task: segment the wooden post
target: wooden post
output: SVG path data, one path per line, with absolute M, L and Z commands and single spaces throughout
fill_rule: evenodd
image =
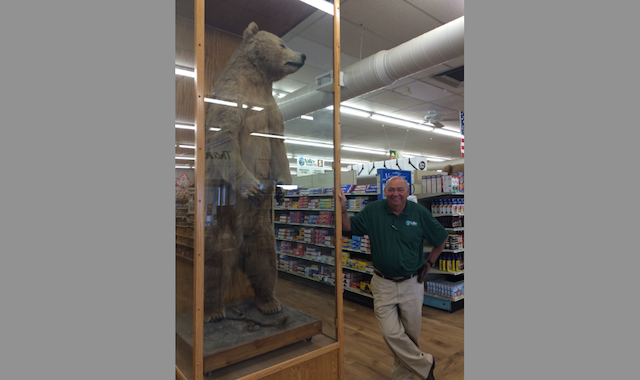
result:
M 343 308 L 342 265 L 342 246 L 341 242 L 342 232 L 341 206 L 340 201 L 337 195 L 341 186 L 341 129 L 340 106 L 341 97 L 340 80 L 340 0 L 334 0 L 334 29 L 333 68 L 334 78 L 333 82 L 334 104 L 334 173 L 335 235 L 335 262 L 336 280 L 335 284 L 336 294 L 336 330 L 338 345 L 338 380 L 344 380 L 344 331 Z
M 204 186 L 205 166 L 204 150 L 205 142 L 205 104 L 204 100 L 205 82 L 205 49 L 204 0 L 195 0 L 194 18 L 195 22 L 195 53 L 196 117 L 195 144 L 196 148 L 195 157 L 195 207 L 194 230 L 194 291 L 193 314 L 193 375 L 195 380 L 203 380 L 203 356 L 204 294 L 204 232 L 205 210 L 205 190 Z

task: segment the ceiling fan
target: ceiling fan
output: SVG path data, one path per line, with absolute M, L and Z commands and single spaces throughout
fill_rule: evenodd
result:
M 438 114 L 436 110 L 429 110 L 425 116 L 424 117 L 424 123 L 422 124 L 436 128 L 443 128 L 444 126 L 445 125 L 440 122 L 443 121 L 449 121 L 438 117 Z

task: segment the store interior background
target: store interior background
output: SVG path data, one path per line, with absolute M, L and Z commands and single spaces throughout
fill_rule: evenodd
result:
M 460 111 L 464 112 L 464 55 L 415 73 L 392 84 L 341 102 L 341 145 L 374 150 L 380 153 L 369 153 L 341 150 L 341 171 L 347 171 L 355 164 L 373 163 L 389 159 L 389 150 L 397 151 L 400 157 L 420 156 L 428 158 L 426 170 L 439 170 L 449 163 L 462 163 L 460 144 Z M 207 0 L 205 7 L 205 25 L 239 37 L 251 21 L 257 22 L 259 28 L 280 36 L 291 49 L 304 53 L 307 57 L 305 64 L 299 71 L 274 84 L 275 96 L 279 104 L 287 100 L 287 95 L 314 83 L 317 77 L 332 70 L 333 17 L 298 0 L 281 0 L 265 2 L 246 0 Z M 464 16 L 464 0 L 406 0 L 398 1 L 376 0 L 342 0 L 341 5 L 341 71 L 380 51 L 389 50 L 450 22 Z M 297 116 L 291 117 L 285 112 L 285 138 L 333 144 L 333 111 L 324 107 L 319 108 L 304 114 L 314 120 Z M 181 147 L 194 145 L 194 131 L 176 128 L 176 167 L 176 178 L 185 173 L 193 181 L 194 149 Z M 325 160 L 328 166 L 333 160 L 333 149 L 286 143 L 294 185 L 300 182 L 295 175 L 296 158 L 302 156 Z M 347 113 L 348 109 L 353 109 L 409 121 L 419 124 L 425 121 L 425 115 L 436 114 L 431 119 L 438 129 L 448 131 L 443 134 L 407 127 Z M 193 1 L 176 0 L 176 16 L 193 20 Z M 176 114 L 176 124 L 193 125 L 196 120 Z M 371 183 L 371 176 L 357 176 L 357 182 Z M 189 68 L 190 62 L 181 62 L 176 53 L 176 66 Z M 176 74 L 176 82 L 190 79 Z M 439 76 L 452 71 L 451 76 Z

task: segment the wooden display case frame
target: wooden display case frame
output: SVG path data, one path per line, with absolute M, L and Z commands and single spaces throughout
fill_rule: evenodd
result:
M 204 156 L 205 136 L 205 85 L 204 81 L 205 55 L 205 29 L 204 14 L 205 0 L 194 0 L 195 50 L 195 118 L 196 122 L 195 137 L 196 146 L 195 155 L 195 212 L 194 235 L 194 261 L 177 260 L 177 272 L 185 273 L 185 265 L 193 265 L 193 302 L 191 306 L 193 317 L 193 341 L 191 359 L 191 366 L 186 365 L 180 366 L 176 357 L 176 379 L 186 379 L 203 380 L 206 371 L 203 353 L 204 307 L 204 263 L 205 187 Z M 320 334 L 314 345 L 306 345 L 306 349 L 297 349 L 295 344 L 266 354 L 272 364 L 265 367 L 265 361 L 254 367 L 251 359 L 236 368 L 233 364 L 225 368 L 227 375 L 216 376 L 216 379 L 265 380 L 305 379 L 314 380 L 344 379 L 344 341 L 343 298 L 342 287 L 336 286 L 335 297 L 336 313 L 335 320 L 336 336 L 334 340 Z M 333 91 L 334 97 L 334 147 L 341 147 L 340 108 L 340 94 L 339 75 L 334 75 Z M 333 68 L 334 72 L 340 72 L 340 0 L 334 0 L 334 31 Z M 341 170 L 336 170 L 334 176 L 334 188 L 341 188 Z M 335 229 L 337 235 L 342 233 L 342 222 L 340 217 L 335 217 Z M 340 149 L 334 149 L 334 162 L 340 162 Z M 336 278 L 342 278 L 342 267 L 336 265 Z M 340 199 L 335 197 L 335 210 L 341 210 Z M 336 257 L 341 257 L 341 249 L 338 245 L 335 251 Z

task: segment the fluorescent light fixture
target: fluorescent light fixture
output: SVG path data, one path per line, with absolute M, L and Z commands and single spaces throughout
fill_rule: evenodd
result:
M 270 138 L 283 139 L 284 141 L 285 137 L 284 136 L 278 135 L 267 134 L 257 133 L 251 133 L 250 135 L 254 136 Z
M 294 140 L 286 138 L 284 142 L 286 143 L 300 145 L 313 146 L 327 148 L 333 148 L 333 144 L 322 143 L 320 142 L 316 142 L 304 140 Z
M 341 164 L 361 164 L 365 163 L 365 161 L 361 161 L 345 159 L 341 159 Z
M 296 175 L 296 172 L 295 171 L 291 171 L 290 174 L 292 175 Z
M 226 101 L 218 99 L 204 98 L 205 102 L 214 103 L 216 104 L 225 105 L 233 107 L 237 107 L 238 105 L 237 103 Z
M 342 150 L 343 150 L 366 153 L 383 155 L 387 155 L 390 154 L 386 151 L 383 151 L 367 149 L 363 148 L 346 146 L 342 146 Z
M 434 132 L 440 134 L 447 136 L 459 138 L 462 138 L 462 136 L 460 133 L 454 132 L 448 130 L 438 129 L 434 129 Z
M 182 148 L 191 149 L 195 149 L 195 146 L 187 145 L 178 145 L 178 147 Z
M 427 161 L 439 162 L 443 162 L 447 160 L 444 159 L 441 159 L 426 157 Z
M 175 168 L 178 169 L 190 169 L 193 167 L 186 165 L 176 165 Z
M 292 168 L 297 168 L 297 165 L 294 165 L 290 164 L 289 167 Z
M 298 185 L 277 185 L 277 187 L 279 187 L 283 189 L 284 190 L 294 190 L 298 188 Z
M 340 112 L 343 113 L 351 115 L 363 117 L 367 118 L 371 116 L 371 113 L 364 111 L 352 108 L 341 106 L 340 108 Z
M 195 78 L 195 73 L 193 70 L 191 71 L 183 69 L 176 67 L 175 70 L 175 74 L 178 75 L 185 76 L 193 78 Z
M 195 157 L 176 156 L 175 159 L 178 160 L 195 160 Z
M 261 107 L 253 106 L 251 109 L 251 110 L 256 111 L 261 111 L 265 108 Z M 245 104 L 242 104 L 242 108 L 245 109 L 249 108 L 249 106 Z M 234 104 L 233 102 L 232 104 Z
M 175 124 L 175 128 L 179 129 L 183 129 L 194 130 L 195 132 L 196 127 L 193 125 Z M 209 130 L 214 131 L 220 131 L 221 129 L 222 128 L 217 128 L 211 127 L 213 128 L 209 128 Z
M 346 172 L 351 170 L 348 168 L 341 168 L 341 172 Z
M 323 0 L 300 0 L 300 1 L 305 3 L 316 8 L 333 16 L 334 14 L 333 4 L 325 1 Z
M 301 119 L 311 120 L 313 120 L 315 119 L 311 116 L 306 115 L 302 115 L 301 117 L 300 115 Z
M 417 124 L 416 123 L 391 117 L 376 114 L 372 114 L 370 119 L 372 119 L 384 122 L 398 125 L 403 126 L 410 128 L 416 128 Z
M 434 131 L 433 125 L 429 123 L 419 123 L 407 120 L 376 114 L 371 114 L 372 119 L 392 124 L 394 124 L 414 129 L 430 132 Z
M 460 133 L 460 129 L 458 127 L 457 129 L 454 127 L 453 127 L 446 126 L 442 127 L 442 129 L 447 130 L 458 133 Z

